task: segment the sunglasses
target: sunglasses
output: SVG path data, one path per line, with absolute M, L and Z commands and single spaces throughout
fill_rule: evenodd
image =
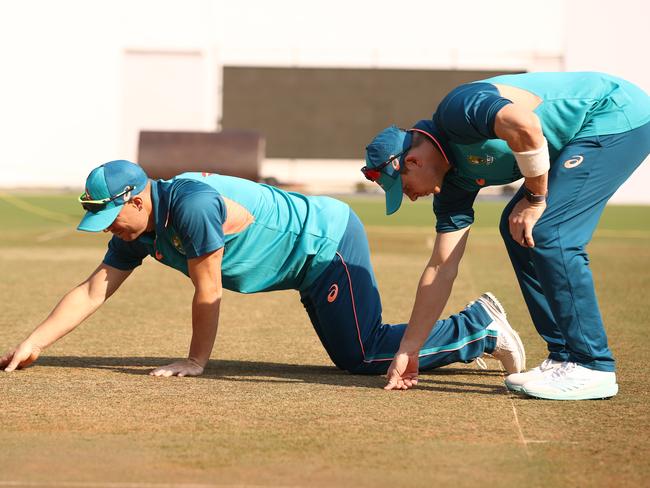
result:
M 79 196 L 78 200 L 81 204 L 84 210 L 96 213 L 104 209 L 108 203 L 115 200 L 120 197 L 121 197 L 134 190 L 136 186 L 129 185 L 121 192 L 111 197 L 106 198 L 99 200 L 91 200 L 90 195 L 86 192 Z
M 377 182 L 381 176 L 383 168 L 384 168 L 390 164 L 395 160 L 401 158 L 405 154 L 412 148 L 408 147 L 397 155 L 392 156 L 386 161 L 377 166 L 373 167 L 364 166 L 361 170 L 366 179 L 373 182 Z

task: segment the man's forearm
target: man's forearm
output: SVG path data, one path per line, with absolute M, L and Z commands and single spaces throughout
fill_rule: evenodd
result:
M 211 354 L 217 332 L 221 297 L 219 293 L 202 293 L 197 291 L 195 293 L 192 305 L 192 325 L 193 331 L 188 358 L 203 367 L 207 364 Z
M 79 324 L 96 310 L 104 301 L 93 300 L 88 293 L 88 285 L 85 283 L 76 287 L 65 295 L 48 316 L 26 339 L 42 349 L 47 347 L 76 328 Z
M 423 273 L 419 283 L 414 306 L 408 326 L 400 346 L 400 351 L 410 353 L 417 353 L 428 337 L 434 325 L 441 315 L 449 298 L 456 274 L 440 267 L 428 266 Z

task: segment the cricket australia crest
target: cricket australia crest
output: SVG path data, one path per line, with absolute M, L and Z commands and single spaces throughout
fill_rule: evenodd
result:
M 176 250 L 183 255 L 185 255 L 186 254 L 184 249 L 182 243 L 181 239 L 176 235 L 173 235 L 171 241 Z
M 468 158 L 469 162 L 474 165 L 491 165 L 494 161 L 494 157 L 490 155 L 485 155 L 484 157 L 472 155 L 469 155 Z

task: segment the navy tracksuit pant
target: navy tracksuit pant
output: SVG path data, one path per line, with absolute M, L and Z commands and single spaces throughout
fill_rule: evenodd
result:
M 382 310 L 380 298 L 371 263 L 368 242 L 363 226 L 356 215 L 350 210 L 349 222 L 335 257 L 327 269 L 308 289 L 301 292 L 301 300 L 321 341 L 335 365 L 342 369 L 359 374 L 385 374 L 399 346 L 407 324 L 390 325 L 382 323 Z M 495 349 L 497 332 L 485 328 L 493 321 L 481 305 L 472 304 L 455 316 L 437 322 L 420 352 L 420 370 L 427 370 L 457 362 L 468 362 Z
M 501 218 L 500 229 L 532 320 L 538 332 L 548 344 L 549 358 L 559 361 L 573 361 L 593 370 L 614 371 L 615 367 L 599 309 L 585 247 L 590 241 L 607 201 L 650 153 L 650 122 L 641 127 L 625 133 L 577 139 L 568 144 L 552 164 L 549 173 L 547 208 L 533 229 L 535 248 L 524 248 L 514 241 L 509 233 L 508 218 L 514 206 L 523 196 L 523 186 L 505 208 Z

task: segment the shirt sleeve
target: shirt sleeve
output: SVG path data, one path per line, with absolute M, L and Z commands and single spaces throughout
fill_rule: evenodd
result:
M 191 180 L 184 180 L 175 190 L 175 199 L 171 212 L 171 221 L 174 228 L 181 240 L 187 257 L 189 259 L 204 255 L 224 247 L 224 239 L 223 224 L 226 219 L 226 205 L 221 196 L 215 189 L 204 183 Z
M 454 89 L 442 100 L 433 116 L 434 121 L 440 129 L 444 131 L 451 141 L 462 144 L 471 144 L 487 139 L 497 139 L 494 129 L 495 118 L 500 109 L 512 102 L 505 98 L 501 97 L 496 87 L 489 83 L 477 82 L 461 85 Z
M 148 251 L 145 246 L 137 241 L 128 242 L 124 241 L 116 236 L 113 236 L 109 242 L 107 251 L 103 260 L 104 263 L 115 268 L 126 271 L 134 269 L 142 264 L 143 259 L 148 255 Z
M 440 193 L 434 196 L 433 206 L 436 217 L 436 232 L 443 233 L 451 232 L 465 228 L 471 225 L 474 221 L 474 215 L 473 204 L 478 192 L 466 190 L 456 185 L 447 177 L 443 183 Z

